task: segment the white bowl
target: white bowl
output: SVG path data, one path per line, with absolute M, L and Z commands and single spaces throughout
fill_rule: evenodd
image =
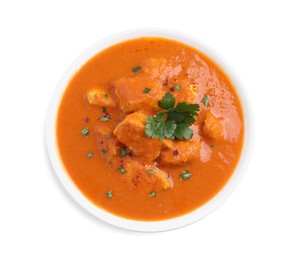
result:
M 252 114 L 248 98 L 244 88 L 236 74 L 222 57 L 204 43 L 190 36 L 173 31 L 162 29 L 138 29 L 120 33 L 99 41 L 81 54 L 66 70 L 59 81 L 51 101 L 48 114 L 46 129 L 46 137 L 48 152 L 51 162 L 59 180 L 72 197 L 76 201 L 89 212 L 97 217 L 101 220 L 116 226 L 130 230 L 150 232 L 159 231 L 164 231 L 173 229 L 188 225 L 208 215 L 223 203 L 237 186 L 245 172 L 245 169 L 248 163 L 252 148 L 253 140 L 253 127 Z M 143 36 L 168 38 L 179 41 L 195 48 L 204 53 L 218 64 L 228 76 L 231 80 L 238 94 L 242 104 L 245 122 L 245 127 L 244 144 L 242 154 L 238 164 L 232 176 L 220 192 L 207 203 L 195 210 L 185 215 L 167 220 L 159 221 L 139 221 L 122 218 L 112 214 L 98 207 L 90 202 L 75 185 L 69 176 L 60 158 L 56 136 L 56 119 L 59 106 L 64 92 L 69 82 L 80 67 L 96 54 L 108 47 L 117 43 L 130 39 L 138 38 Z

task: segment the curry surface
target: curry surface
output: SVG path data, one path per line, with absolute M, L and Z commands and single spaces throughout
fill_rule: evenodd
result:
M 176 41 L 158 38 L 141 38 L 120 43 L 104 50 L 89 60 L 74 76 L 69 83 L 61 102 L 57 119 L 57 140 L 61 159 L 70 177 L 82 193 L 93 203 L 99 207 L 111 213 L 125 218 L 150 221 L 168 219 L 185 214 L 203 205 L 216 195 L 224 186 L 232 175 L 237 165 L 242 151 L 244 130 L 244 124 L 242 108 L 238 97 L 230 80 L 220 68 L 209 58 L 197 50 Z M 158 193 L 155 197 L 151 198 L 143 190 L 129 189 L 121 180 L 122 176 L 115 168 L 115 164 L 108 164 L 97 144 L 97 140 L 93 129 L 103 123 L 97 119 L 103 115 L 101 107 L 94 107 L 86 106 L 84 99 L 85 94 L 91 87 L 96 86 L 108 91 L 109 85 L 114 80 L 130 74 L 132 69 L 148 58 L 165 58 L 172 81 L 182 85 L 187 81 L 200 86 L 197 100 L 201 108 L 198 121 L 209 111 L 220 120 L 223 130 L 223 139 L 215 140 L 204 136 L 198 122 L 200 139 L 200 151 L 197 159 L 180 166 L 166 166 L 160 167 L 166 172 L 171 173 L 174 184 L 172 188 Z M 115 124 L 122 117 L 118 110 L 114 108 L 111 112 L 113 120 L 106 124 Z M 188 180 L 182 180 L 181 173 L 185 170 L 191 171 L 192 177 Z M 80 132 L 86 126 L 90 131 L 89 137 L 83 137 Z M 204 95 L 209 95 L 209 105 L 205 106 L 202 101 Z M 105 195 L 109 190 L 113 190 L 113 198 L 109 198 Z M 87 158 L 87 152 L 93 152 L 94 158 Z M 169 85 L 169 89 L 173 86 Z

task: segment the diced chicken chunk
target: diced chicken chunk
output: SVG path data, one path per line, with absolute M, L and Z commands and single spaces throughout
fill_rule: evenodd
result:
M 197 140 L 186 140 L 182 141 L 177 140 L 173 141 L 173 145 L 170 149 L 165 147 L 161 152 L 159 158 L 159 162 L 162 164 L 179 165 L 183 165 L 188 162 L 194 159 L 199 158 L 200 146 L 200 142 Z
M 173 141 L 170 139 L 163 139 L 162 142 L 162 148 L 165 148 L 163 147 L 171 149 L 173 148 Z
M 161 184 L 161 187 L 166 190 L 166 189 L 170 188 L 173 184 L 169 174 L 168 174 L 155 166 L 153 167 L 147 165 L 146 168 L 148 174 L 154 174 L 154 176 L 158 179 Z
M 204 135 L 210 138 L 217 139 L 223 136 L 223 128 L 221 122 L 210 112 L 208 112 L 204 120 L 203 127 L 203 131 Z
M 141 63 L 142 69 L 145 73 L 154 79 L 161 79 L 161 77 L 163 73 L 166 68 L 166 59 L 164 58 L 147 58 L 149 59 L 144 59 Z
M 130 188 L 132 189 L 136 188 L 144 190 L 145 192 L 165 190 L 171 188 L 173 184 L 171 176 L 159 169 L 154 166 L 145 165 L 145 166 L 141 164 L 134 160 L 128 160 L 124 165 L 125 170 L 126 168 L 126 173 L 122 177 L 123 180 L 127 182 Z
M 128 113 L 133 112 L 138 110 L 142 110 L 153 109 L 154 112 L 158 109 L 157 102 L 164 96 L 164 92 L 157 81 L 151 79 L 147 76 L 139 76 L 132 78 L 123 78 L 116 80 L 111 84 L 111 88 L 114 92 L 117 99 L 120 107 L 123 112 Z
M 146 121 L 146 116 L 142 113 L 136 112 L 126 116 L 124 120 L 115 127 L 114 133 L 120 142 L 127 146 L 136 156 L 140 156 L 140 159 L 144 159 L 145 162 L 151 162 L 159 156 L 162 144 L 160 140 L 154 139 L 149 138 L 144 135 Z
M 149 59 L 144 59 L 141 63 L 142 69 L 144 73 L 148 75 L 153 79 L 158 80 L 163 87 L 167 87 L 170 80 L 172 82 L 172 78 L 178 76 L 182 71 L 182 67 L 180 63 L 181 62 L 169 62 L 164 58 L 147 58 Z
M 178 88 L 181 87 L 180 89 L 176 90 L 175 89 L 175 85 L 172 89 L 173 91 L 172 93 L 174 97 L 175 97 L 177 102 L 181 102 L 192 103 L 196 102 L 199 92 L 199 87 L 196 85 L 181 85 L 183 86 L 178 86 Z
M 95 88 L 89 90 L 86 95 L 87 102 L 91 105 L 95 105 L 109 107 L 114 107 L 115 105 L 115 103 L 111 95 L 102 89 Z

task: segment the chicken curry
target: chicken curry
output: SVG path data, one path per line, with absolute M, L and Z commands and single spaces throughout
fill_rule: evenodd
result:
M 57 119 L 57 141 L 61 159 L 70 177 L 81 192 L 94 204 L 111 213 L 124 218 L 148 221 L 163 220 L 183 215 L 203 205 L 216 195 L 224 186 L 232 175 L 237 165 L 242 151 L 244 131 L 244 122 L 242 108 L 237 94 L 230 80 L 217 64 L 198 50 L 179 42 L 162 38 L 139 38 L 120 43 L 101 51 L 82 66 L 69 82 L 60 104 Z

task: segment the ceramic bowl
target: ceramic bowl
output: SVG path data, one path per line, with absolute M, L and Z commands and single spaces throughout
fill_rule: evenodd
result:
M 221 205 L 230 195 L 239 183 L 245 172 L 246 168 L 252 148 L 253 140 L 253 127 L 252 114 L 247 94 L 243 85 L 235 72 L 221 56 L 212 49 L 202 42 L 194 37 L 185 35 L 186 34 L 164 29 L 140 29 L 123 32 L 101 40 L 83 52 L 66 70 L 59 81 L 49 107 L 46 129 L 46 134 L 48 153 L 55 172 L 59 180 L 74 200 L 78 202 L 83 208 L 103 221 L 122 228 L 137 231 L 144 231 L 149 232 L 170 230 L 188 225 L 201 219 L 209 214 Z M 171 39 L 178 41 L 193 47 L 205 54 L 217 63 L 228 76 L 231 80 L 239 96 L 243 108 L 245 123 L 245 127 L 244 144 L 242 154 L 238 164 L 232 176 L 227 183 L 217 195 L 204 205 L 185 215 L 167 220 L 159 221 L 139 221 L 127 219 L 111 214 L 90 202 L 80 191 L 75 185 L 69 176 L 60 158 L 56 137 L 56 120 L 59 106 L 64 92 L 69 82 L 82 65 L 95 55 L 110 46 L 130 39 L 138 38 L 141 37 L 159 37 Z

